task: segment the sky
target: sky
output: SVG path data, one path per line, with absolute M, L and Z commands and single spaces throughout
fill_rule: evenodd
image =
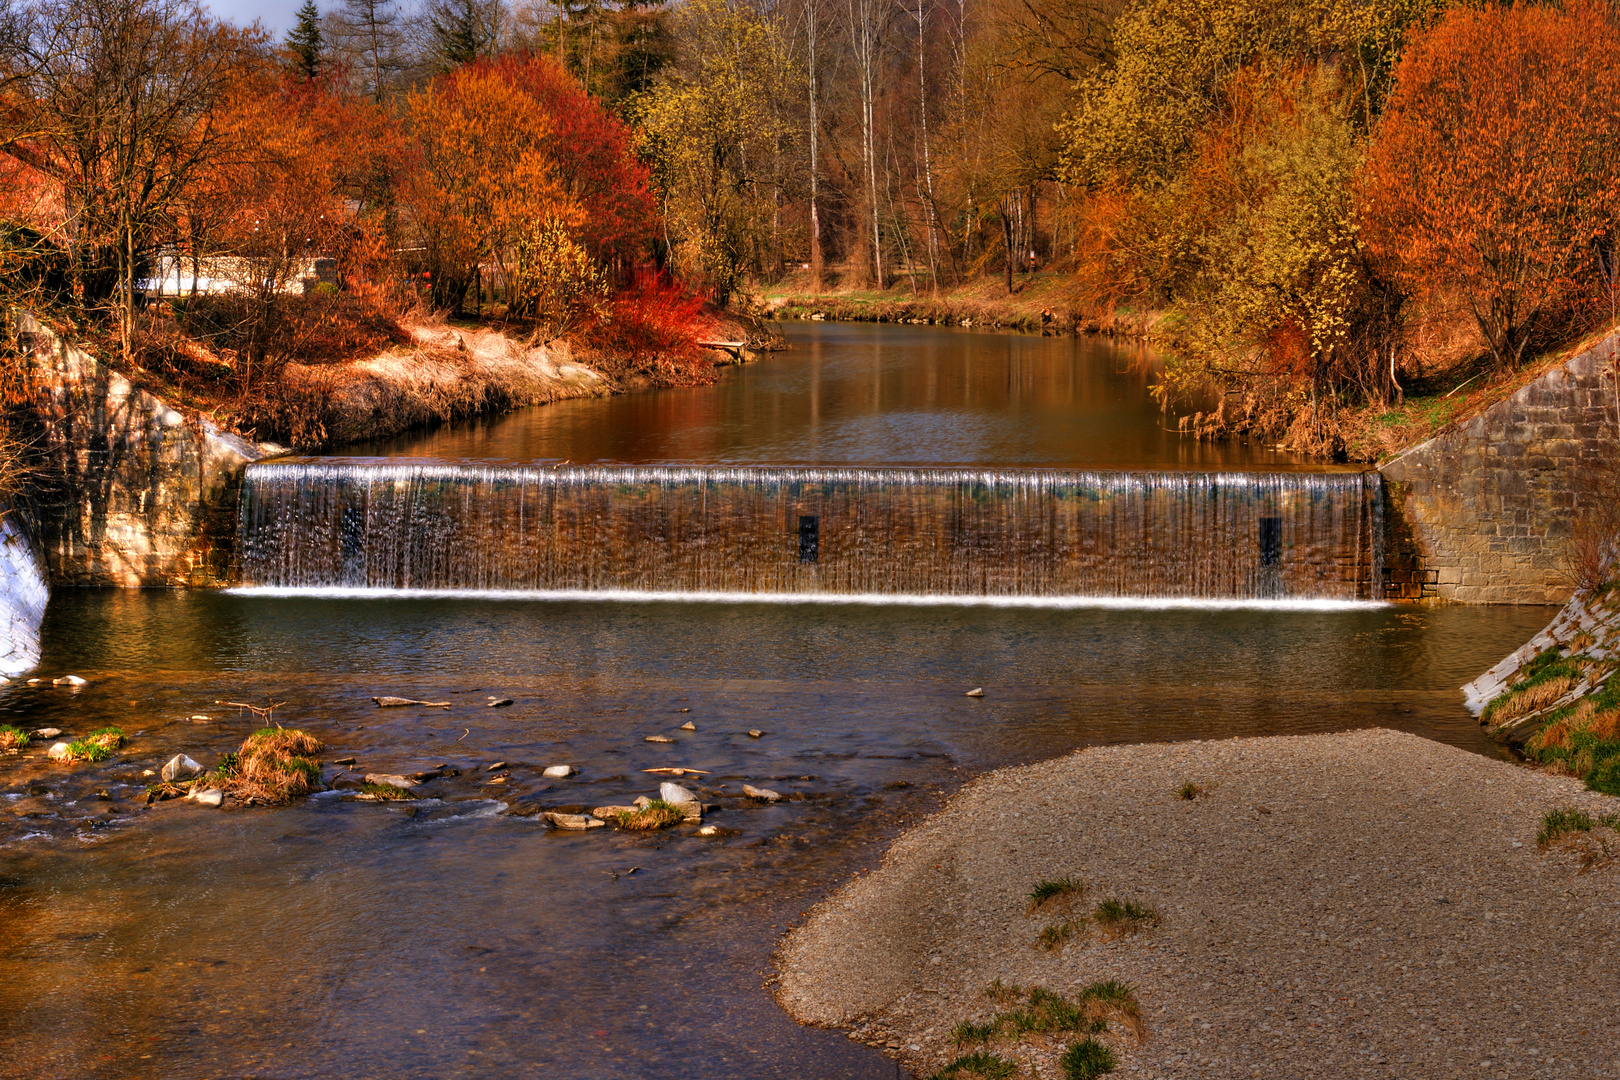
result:
M 278 38 L 282 37 L 295 21 L 295 13 L 303 0 L 211 0 L 209 7 L 217 17 L 245 26 L 257 19 Z M 329 4 L 316 0 L 318 8 L 325 12 Z

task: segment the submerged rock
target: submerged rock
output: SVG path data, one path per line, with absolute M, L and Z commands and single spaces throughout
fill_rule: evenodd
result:
M 977 698 L 981 698 L 984 697 L 984 692 L 982 688 L 975 688 L 966 692 L 965 696 Z
M 61 729 L 54 727 L 47 727 L 34 730 L 31 734 L 32 737 L 44 739 L 55 738 L 61 734 Z
M 588 815 L 549 811 L 541 815 L 544 820 L 556 828 L 571 830 L 581 830 L 604 827 L 604 822 Z
M 674 738 L 661 735 L 654 735 L 645 737 L 644 741 L 651 743 L 662 743 L 664 744 L 677 742 Z
M 704 837 L 712 837 L 720 834 L 720 829 L 712 825 L 701 827 L 697 832 L 696 835 Z
M 694 723 L 689 721 L 681 726 L 681 730 L 693 731 L 697 730 Z
M 87 684 L 87 680 L 81 677 L 74 675 L 67 675 L 53 680 L 53 685 L 62 686 L 80 687 Z
M 744 794 L 751 798 L 772 802 L 779 801 L 785 797 L 781 794 L 771 789 L 757 788 L 746 783 L 742 786 Z
M 163 766 L 160 772 L 161 779 L 170 782 L 189 778 L 197 775 L 204 771 L 201 764 L 182 753 L 178 754 Z
M 487 703 L 487 707 L 496 708 L 511 706 L 514 700 L 510 698 L 499 698 L 491 697 Z
M 758 729 L 751 729 L 746 733 L 752 738 L 761 738 L 764 734 L 764 732 Z
M 542 776 L 550 778 L 566 778 L 575 774 L 578 770 L 571 765 L 556 765 L 547 767 L 542 772 Z

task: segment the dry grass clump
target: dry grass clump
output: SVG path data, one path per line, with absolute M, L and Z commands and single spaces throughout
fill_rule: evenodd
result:
M 223 767 L 214 776 L 218 785 L 242 801 L 270 804 L 281 804 L 320 788 L 320 762 L 317 756 L 325 747 L 320 741 L 300 730 L 270 726 L 255 732 L 245 740 L 229 770 Z
M 1576 687 L 1579 679 L 1573 675 L 1561 674 L 1545 680 L 1527 684 L 1521 689 L 1513 693 L 1503 704 L 1493 711 L 1491 719 L 1494 723 L 1501 724 L 1529 714 L 1550 705 Z
M 26 731 L 13 725 L 0 725 L 0 751 L 9 754 L 15 754 L 27 748 L 30 743 L 30 737 Z
M 412 800 L 418 797 L 411 792 L 396 785 L 370 782 L 365 782 L 356 798 L 369 801 L 401 801 Z
M 1026 989 L 1016 984 L 1003 984 L 998 978 L 987 987 L 984 993 L 1003 1010 L 983 1022 L 963 1021 L 953 1029 L 952 1036 L 958 1047 L 980 1046 L 974 1054 L 958 1058 L 947 1070 L 977 1058 L 989 1058 L 983 1047 L 997 1040 L 1017 1041 L 1029 1037 L 1059 1040 L 1078 1036 L 1059 1061 L 1066 1077 L 1088 1080 L 1114 1070 L 1114 1052 L 1091 1037 L 1109 1030 L 1110 1023 L 1118 1024 L 1140 1044 L 1147 1038 L 1147 1028 L 1133 986 L 1118 980 L 1100 980 L 1086 987 L 1074 1000 L 1040 987 Z M 935 1076 L 955 1076 L 959 1074 L 943 1071 Z
M 651 800 L 642 809 L 617 815 L 615 822 L 618 828 L 634 831 L 658 830 L 681 824 L 686 819 L 686 812 L 678 806 L 662 800 Z
M 1110 939 L 1134 934 L 1158 925 L 1162 919 L 1156 910 L 1133 901 L 1125 901 L 1111 898 L 1100 902 L 1091 914 L 1104 938 Z
M 1185 801 L 1194 801 L 1199 797 L 1207 794 L 1208 789 L 1204 786 L 1189 780 L 1184 783 L 1175 791 L 1179 798 Z
M 1055 879 L 1042 880 L 1032 887 L 1026 912 L 1031 915 L 1053 906 L 1061 905 L 1065 909 L 1071 908 L 1073 903 L 1083 899 L 1086 889 L 1085 885 L 1073 877 L 1068 875 Z

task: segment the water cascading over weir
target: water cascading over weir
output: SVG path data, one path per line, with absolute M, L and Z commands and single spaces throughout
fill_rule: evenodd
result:
M 240 505 L 240 569 L 244 586 L 271 590 L 635 594 L 1052 599 L 1105 597 L 1208 600 L 1373 598 L 1381 577 L 1382 491 L 1378 474 L 1119 472 L 976 469 L 705 467 L 505 467 L 329 461 L 256 464 L 247 468 Z

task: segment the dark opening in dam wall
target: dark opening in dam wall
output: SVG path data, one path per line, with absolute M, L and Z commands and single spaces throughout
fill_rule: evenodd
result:
M 937 469 L 658 467 L 514 468 L 327 462 L 264 463 L 247 468 L 241 502 L 239 547 L 242 584 L 276 588 L 1054 597 L 1267 598 L 1372 599 L 1381 591 L 1382 490 L 1377 474 L 1230 473 Z

